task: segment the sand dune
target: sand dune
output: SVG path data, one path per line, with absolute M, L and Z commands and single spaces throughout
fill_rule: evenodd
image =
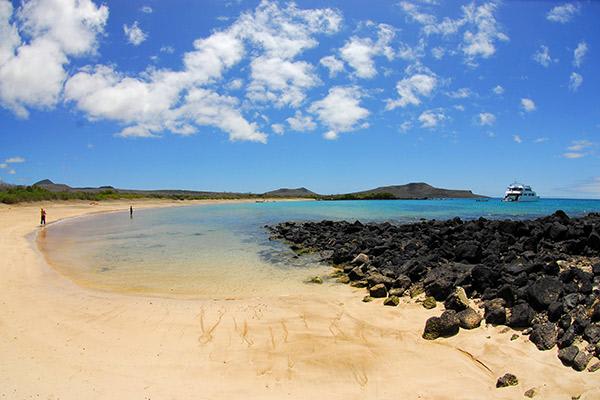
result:
M 581 399 L 600 399 L 598 373 L 578 373 L 562 366 L 556 356 L 556 349 L 541 353 L 522 336 L 513 342 L 509 339 L 514 332 L 492 327 L 463 332 L 455 338 L 427 341 L 420 338 L 425 319 L 441 311 L 428 311 L 406 300 L 398 307 L 383 307 L 380 302 L 361 303 L 362 291 L 331 282 L 320 285 L 307 285 L 304 295 L 268 298 L 187 300 L 123 295 L 81 288 L 49 267 L 31 239 L 31 234 L 39 229 L 36 225 L 40 205 L 0 206 L 0 397 L 10 399 L 40 398 L 47 399 L 210 399 L 233 398 L 256 399 L 308 398 L 351 399 L 522 399 L 524 391 L 536 387 L 540 399 L 563 399 L 581 395 Z M 50 220 L 112 210 L 127 210 L 129 203 L 108 202 L 103 204 L 71 203 L 45 204 Z M 496 379 L 507 372 L 515 374 L 521 383 L 515 387 L 495 389 Z M 170 202 L 142 201 L 135 204 L 136 208 L 178 205 Z

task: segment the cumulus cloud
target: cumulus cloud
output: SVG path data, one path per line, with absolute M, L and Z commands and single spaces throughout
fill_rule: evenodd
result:
M 576 67 L 580 67 L 586 54 L 587 54 L 588 48 L 587 43 L 585 42 L 580 42 L 574 51 L 574 55 L 573 64 Z
M 502 86 L 498 85 L 492 89 L 495 94 L 500 95 L 504 93 L 505 91 L 505 90 Z
M 521 101 L 521 106 L 523 110 L 527 112 L 531 112 L 535 110 L 536 108 L 535 102 L 531 99 L 527 98 L 522 98 Z
M 583 82 L 583 76 L 575 72 L 574 72 L 570 75 L 569 82 L 569 89 L 574 92 L 577 91 Z
M 513 141 L 519 144 L 521 144 L 523 140 L 522 139 L 520 135 L 513 135 Z
M 67 73 L 65 67 L 71 57 L 79 57 L 95 53 L 98 44 L 97 37 L 103 32 L 108 16 L 108 9 L 105 5 L 97 6 L 90 0 L 38 0 L 26 2 L 15 12 L 10 1 L 0 0 L 0 76 L 0 104 L 9 109 L 22 118 L 28 117 L 28 108 L 51 108 L 58 102 Z
M 162 46 L 159 51 L 162 53 L 170 54 L 174 53 L 175 49 L 171 46 Z
M 509 41 L 508 36 L 503 32 L 494 15 L 498 6 L 496 2 L 491 2 L 478 5 L 472 3 L 462 6 L 462 16 L 457 19 L 446 18 L 439 20 L 435 15 L 424 12 L 415 4 L 404 0 L 399 5 L 412 19 L 422 25 L 422 30 L 425 35 L 438 34 L 444 36 L 448 36 L 456 34 L 463 30 L 462 41 L 458 48 L 463 54 L 468 65 L 476 66 L 476 58 L 488 58 L 496 53 L 496 41 Z
M 305 91 L 321 83 L 310 63 L 294 60 L 300 53 L 317 45 L 315 34 L 333 34 L 340 29 L 341 17 L 338 12 L 330 9 L 299 9 L 294 3 L 281 8 L 277 2 L 262 1 L 256 9 L 244 13 L 227 27 L 213 32 L 208 36 L 194 41 L 192 50 L 183 55 L 182 68 L 178 70 L 150 68 L 138 75 L 128 76 L 107 65 L 88 66 L 79 71 L 66 82 L 64 93 L 65 101 L 73 103 L 91 119 L 107 119 L 124 124 L 119 136 L 152 137 L 167 132 L 182 135 L 194 134 L 202 126 L 215 127 L 227 133 L 230 140 L 242 140 L 266 142 L 268 136 L 260 130 L 257 124 L 247 120 L 241 112 L 256 103 L 279 107 L 288 106 L 297 107 L 306 98 Z M 241 88 L 244 82 L 237 79 L 223 83 L 223 74 L 246 57 L 250 58 L 250 74 L 246 94 L 251 103 L 242 107 L 239 99 L 218 93 L 219 87 L 234 90 Z
M 470 97 L 473 93 L 472 92 L 469 88 L 461 88 L 454 91 L 448 92 L 445 94 L 449 97 L 455 99 L 462 99 Z
M 565 3 L 565 4 L 553 7 L 547 14 L 546 17 L 549 21 L 561 23 L 566 23 L 572 20 L 574 16 L 578 14 L 580 10 L 580 5 L 573 3 Z
M 286 105 L 298 107 L 306 97 L 306 90 L 320 84 L 320 80 L 316 74 L 312 65 L 304 61 L 291 61 L 276 57 L 258 57 L 251 62 L 251 81 L 247 89 L 249 98 L 254 101 L 271 103 L 281 107 Z
M 153 11 L 152 7 L 145 5 L 140 8 L 140 11 L 147 14 L 151 14 Z
M 556 62 L 559 60 L 553 59 L 550 55 L 549 49 L 546 45 L 541 45 L 539 50 L 534 53 L 532 57 L 534 61 L 545 67 L 548 67 L 552 62 Z
M 325 138 L 330 140 L 337 139 L 340 133 L 352 131 L 357 129 L 361 121 L 368 117 L 370 113 L 367 109 L 360 106 L 360 101 L 363 93 L 356 87 L 352 86 L 348 87 L 336 86 L 329 90 L 328 95 L 321 100 L 313 102 L 309 108 L 310 112 L 316 115 L 319 120 L 330 130 L 324 134 Z
M 285 129 L 284 125 L 280 124 L 276 123 L 278 124 L 272 124 L 271 127 L 273 131 L 273 132 L 279 135 L 283 135 L 285 131 Z
M 301 111 L 296 111 L 295 115 L 286 119 L 291 129 L 298 132 L 311 131 L 316 128 L 316 124 L 313 120 L 311 116 L 307 115 L 303 115 Z
M 421 97 L 428 96 L 433 92 L 437 84 L 437 78 L 433 74 L 417 73 L 416 74 L 401 80 L 397 83 L 396 88 L 399 98 L 394 100 L 391 99 L 387 101 L 386 109 L 391 110 L 398 107 L 405 107 L 408 105 L 421 105 Z
M 479 123 L 482 126 L 490 126 L 494 124 L 496 120 L 496 118 L 494 114 L 487 112 L 483 112 L 485 113 L 481 113 L 478 115 Z
M 446 52 L 446 50 L 442 47 L 438 47 L 440 46 L 432 48 L 431 52 L 433 57 L 438 60 L 441 60 L 444 56 Z
M 421 123 L 421 127 L 426 128 L 434 128 L 447 119 L 446 115 L 440 110 L 428 110 L 421 113 L 418 119 Z
M 373 40 L 368 37 L 358 37 L 354 36 L 350 38 L 340 50 L 340 57 L 354 69 L 354 74 L 360 78 L 373 78 L 377 73 L 374 57 L 379 56 L 384 56 L 389 60 L 394 59 L 394 52 L 390 44 L 396 34 L 394 28 L 386 24 L 379 24 L 377 27 L 377 40 Z
M 329 72 L 329 77 L 334 77 L 340 72 L 344 71 L 344 63 L 340 60 L 334 56 L 327 56 L 320 59 L 320 64 L 327 68 Z
M 129 25 L 123 25 L 123 30 L 128 42 L 133 45 L 137 46 L 144 42 L 147 38 L 147 34 L 140 29 L 139 25 L 137 20 L 132 25 L 128 26 Z

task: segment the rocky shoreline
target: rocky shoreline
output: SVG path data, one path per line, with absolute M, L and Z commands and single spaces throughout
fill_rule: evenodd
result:
M 428 340 L 455 335 L 461 329 L 475 329 L 485 320 L 486 324 L 505 325 L 522 333 L 540 350 L 558 349 L 558 357 L 564 365 L 579 371 L 587 369 L 592 373 L 600 368 L 600 214 L 594 213 L 580 218 L 570 218 L 561 210 L 549 216 L 525 221 L 481 219 L 463 222 L 460 218 L 443 221 L 432 220 L 409 224 L 395 225 L 388 222 L 363 224 L 358 221 L 287 222 L 268 227 L 273 239 L 286 241 L 296 253 L 318 252 L 324 261 L 336 267 L 338 280 L 356 287 L 364 287 L 369 292 L 364 301 L 382 297 L 386 306 L 397 306 L 402 295 L 417 298 L 426 308 L 434 308 L 438 302 L 443 302 L 444 312 L 438 317 L 429 318 L 425 323 L 423 338 Z

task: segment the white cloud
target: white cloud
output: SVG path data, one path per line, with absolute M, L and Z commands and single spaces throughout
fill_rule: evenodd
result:
M 215 18 L 217 19 L 217 20 L 221 22 L 225 22 L 229 20 L 231 18 L 227 16 L 219 16 Z
M 452 106 L 457 110 L 460 111 L 465 111 L 465 107 L 463 105 L 459 104 L 457 105 Z
M 354 36 L 350 38 L 340 50 L 340 57 L 354 69 L 354 74 L 360 78 L 373 78 L 377 73 L 374 57 L 383 55 L 389 60 L 394 59 L 394 52 L 390 45 L 395 35 L 394 28 L 386 24 L 379 24 L 377 27 L 377 40 L 375 41 L 370 38 L 362 38 Z
M 12 157 L 5 160 L 4 162 L 8 164 L 20 163 L 24 163 L 26 161 L 25 158 L 17 156 L 18 157 Z
M 521 135 L 513 135 L 513 141 L 519 144 L 521 144 L 523 140 L 522 139 L 520 136 Z
M 300 111 L 296 111 L 295 115 L 286 119 L 289 125 L 292 130 L 301 132 L 314 130 L 316 128 L 316 124 L 313 120 L 311 116 L 307 115 L 303 115 Z
M 141 7 L 140 11 L 147 14 L 151 14 L 153 11 L 152 7 L 146 5 Z
M 337 139 L 340 133 L 352 131 L 358 128 L 358 124 L 370 114 L 368 110 L 360 106 L 361 92 L 357 87 L 347 87 L 337 86 L 330 89 L 327 96 L 321 100 L 312 103 L 309 109 L 324 125 L 330 129 L 325 135 L 325 139 Z
M 451 92 L 447 92 L 446 95 L 451 98 L 458 99 L 462 99 L 470 97 L 473 94 L 469 88 L 461 88 L 459 89 Z
M 103 5 L 98 7 L 89 0 L 40 0 L 24 2 L 15 14 L 10 1 L 0 0 L 0 78 L 0 105 L 9 109 L 22 118 L 28 117 L 28 108 L 51 108 L 57 103 L 67 74 L 65 67 L 71 57 L 78 57 L 95 53 L 97 46 L 97 37 L 103 32 L 108 16 L 108 8 Z
M 391 110 L 398 107 L 404 107 L 408 105 L 421 105 L 421 97 L 431 95 L 437 84 L 437 78 L 433 75 L 422 73 L 418 73 L 401 80 L 397 83 L 396 88 L 399 98 L 395 100 L 387 100 L 386 110 Z
M 553 7 L 547 14 L 546 18 L 551 21 L 556 22 L 562 23 L 566 23 L 572 20 L 575 15 L 579 13 L 580 8 L 578 4 L 570 3 L 565 3 L 565 4 L 558 6 Z
M 426 128 L 434 128 L 447 119 L 446 115 L 442 111 L 438 110 L 428 110 L 420 114 L 418 119 L 421 123 L 421 127 Z
M 160 52 L 163 53 L 170 54 L 174 53 L 175 49 L 171 46 L 163 46 L 160 48 Z
M 405 133 L 412 128 L 413 124 L 411 121 L 404 121 L 400 126 L 399 128 L 400 132 Z
M 6 163 L 0 163 L 0 169 L 3 169 L 8 168 L 8 164 Z
M 272 124 L 271 127 L 273 131 L 273 132 L 279 135 L 283 135 L 285 131 L 285 129 L 284 125 L 280 124 L 276 123 L 278 124 Z
M 563 158 L 574 159 L 582 158 L 591 154 L 591 150 L 595 144 L 587 140 L 576 140 L 571 142 L 571 145 L 567 147 L 567 152 L 563 153 Z
M 537 52 L 533 54 L 532 59 L 541 65 L 545 67 L 547 67 L 553 62 L 557 62 L 558 60 L 557 59 L 553 59 L 550 55 L 549 49 L 546 45 L 541 45 L 539 50 Z
M 564 158 L 572 159 L 576 159 L 584 157 L 585 155 L 581 153 L 571 152 L 562 153 Z
M 401 43 L 396 53 L 397 57 L 404 60 L 417 63 L 422 58 L 425 56 L 425 52 L 426 44 L 425 39 L 421 38 L 416 46 L 411 46 L 405 43 Z M 438 54 L 438 52 L 436 49 L 435 53 Z M 432 49 L 432 54 L 434 51 Z
M 571 146 L 570 146 L 566 149 L 573 151 L 580 151 L 584 150 L 593 146 L 593 143 L 587 140 L 577 140 L 572 142 Z
M 534 101 L 532 99 L 526 98 L 522 98 L 521 101 L 521 107 L 522 107 L 524 111 L 529 112 L 536 110 L 536 106 Z
M 127 76 L 108 66 L 84 67 L 65 84 L 65 100 L 73 103 L 91 119 L 109 119 L 126 125 L 119 135 L 130 136 L 154 136 L 167 132 L 183 135 L 193 134 L 202 126 L 212 126 L 226 132 L 231 140 L 244 140 L 266 142 L 266 134 L 262 133 L 256 124 L 244 118 L 241 111 L 251 109 L 252 104 L 240 105 L 239 99 L 217 93 L 220 87 L 241 88 L 242 81 L 223 82 L 223 73 L 240 62 L 246 54 L 250 56 L 250 79 L 247 95 L 251 100 L 277 106 L 288 105 L 297 106 L 305 97 L 304 90 L 319 83 L 312 65 L 303 61 L 293 61 L 294 56 L 318 44 L 313 36 L 318 33 L 329 34 L 338 31 L 342 19 L 338 12 L 330 9 L 298 9 L 293 3 L 281 9 L 279 3 L 264 1 L 255 9 L 244 13 L 228 27 L 214 32 L 207 37 L 194 41 L 194 49 L 183 55 L 183 67 L 179 70 L 149 68 L 136 76 Z
M 298 107 L 306 97 L 305 91 L 321 83 L 312 65 L 304 61 L 290 61 L 275 57 L 270 58 L 258 57 L 251 62 L 251 76 L 252 80 L 247 88 L 248 92 L 247 97 L 254 101 L 261 102 L 268 102 L 280 107 L 287 105 L 294 107 Z
M 7 174 L 14 175 L 16 174 L 16 170 L 12 169 L 8 171 Z
M 536 138 L 534 141 L 534 143 L 538 144 L 546 142 L 550 139 L 546 137 L 539 137 L 541 138 Z
M 444 48 L 439 46 L 437 47 L 432 48 L 431 52 L 434 58 L 438 60 L 441 60 L 445 54 L 446 52 Z
M 468 61 L 472 63 L 476 57 L 488 58 L 496 53 L 495 43 L 497 40 L 502 41 L 509 41 L 508 36 L 502 32 L 495 18 L 494 13 L 497 7 L 497 3 L 486 3 L 477 7 L 474 2 L 463 7 L 465 17 L 476 29 L 473 33 L 469 30 L 464 32 L 462 50 Z
M 242 88 L 243 84 L 243 80 L 238 78 L 239 79 L 234 79 L 230 81 L 230 82 L 226 84 L 226 88 L 230 90 L 238 90 Z
M 480 113 L 478 116 L 479 120 L 479 124 L 482 126 L 490 126 L 494 124 L 496 120 L 496 118 L 494 114 L 487 112 L 483 112 L 485 113 Z
M 322 65 L 329 70 L 329 76 L 331 77 L 335 77 L 338 73 L 343 71 L 344 69 L 344 63 L 340 60 L 338 59 L 334 56 L 327 56 L 320 59 L 320 64 Z
M 425 35 L 439 34 L 445 36 L 455 35 L 464 28 L 463 37 L 459 49 L 463 53 L 466 63 L 475 67 L 477 57 L 488 58 L 496 53 L 496 41 L 508 41 L 508 37 L 501 29 L 494 15 L 497 8 L 497 3 L 491 2 L 478 5 L 472 3 L 462 6 L 462 18 L 455 19 L 445 18 L 441 21 L 434 15 L 423 12 L 414 4 L 404 0 L 400 6 L 412 19 L 422 25 L 422 30 Z
M 573 65 L 576 67 L 580 67 L 586 54 L 588 50 L 588 47 L 586 42 L 580 42 L 574 51 L 574 56 Z
M 123 25 L 123 30 L 128 42 L 134 46 L 138 46 L 146 40 L 148 36 L 145 32 L 143 32 L 139 26 L 138 21 L 135 21 L 131 26 Z
M 583 76 L 575 72 L 574 72 L 570 75 L 569 82 L 569 90 L 576 92 L 583 82 Z
M 495 94 L 500 95 L 504 93 L 505 91 L 505 90 L 502 86 L 498 85 L 492 89 Z

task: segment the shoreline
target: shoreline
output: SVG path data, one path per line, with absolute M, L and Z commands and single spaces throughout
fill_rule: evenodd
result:
M 0 207 L 0 249 L 5 255 L 1 261 L 0 302 L 5 310 L 0 317 L 0 379 L 3 383 L 0 394 L 8 398 L 158 398 L 303 398 L 329 392 L 334 399 L 363 398 L 504 399 L 521 398 L 526 390 L 537 387 L 541 398 L 579 396 L 584 399 L 600 395 L 594 376 L 565 370 L 553 354 L 538 351 L 523 339 L 509 341 L 510 334 L 490 326 L 432 343 L 419 338 L 425 319 L 437 313 L 405 301 L 398 307 L 382 307 L 379 302 L 364 304 L 357 295 L 358 289 L 336 284 L 307 285 L 306 294 L 238 300 L 189 300 L 124 295 L 94 291 L 80 287 L 53 271 L 34 250 L 26 236 L 36 228 L 29 221 L 35 221 L 40 204 Z M 64 218 L 84 215 L 98 207 L 106 211 L 131 204 L 118 201 L 98 205 L 53 203 L 49 216 Z M 521 383 L 516 387 L 495 389 L 496 379 L 507 371 L 517 375 Z M 145 203 L 149 207 L 163 202 Z

